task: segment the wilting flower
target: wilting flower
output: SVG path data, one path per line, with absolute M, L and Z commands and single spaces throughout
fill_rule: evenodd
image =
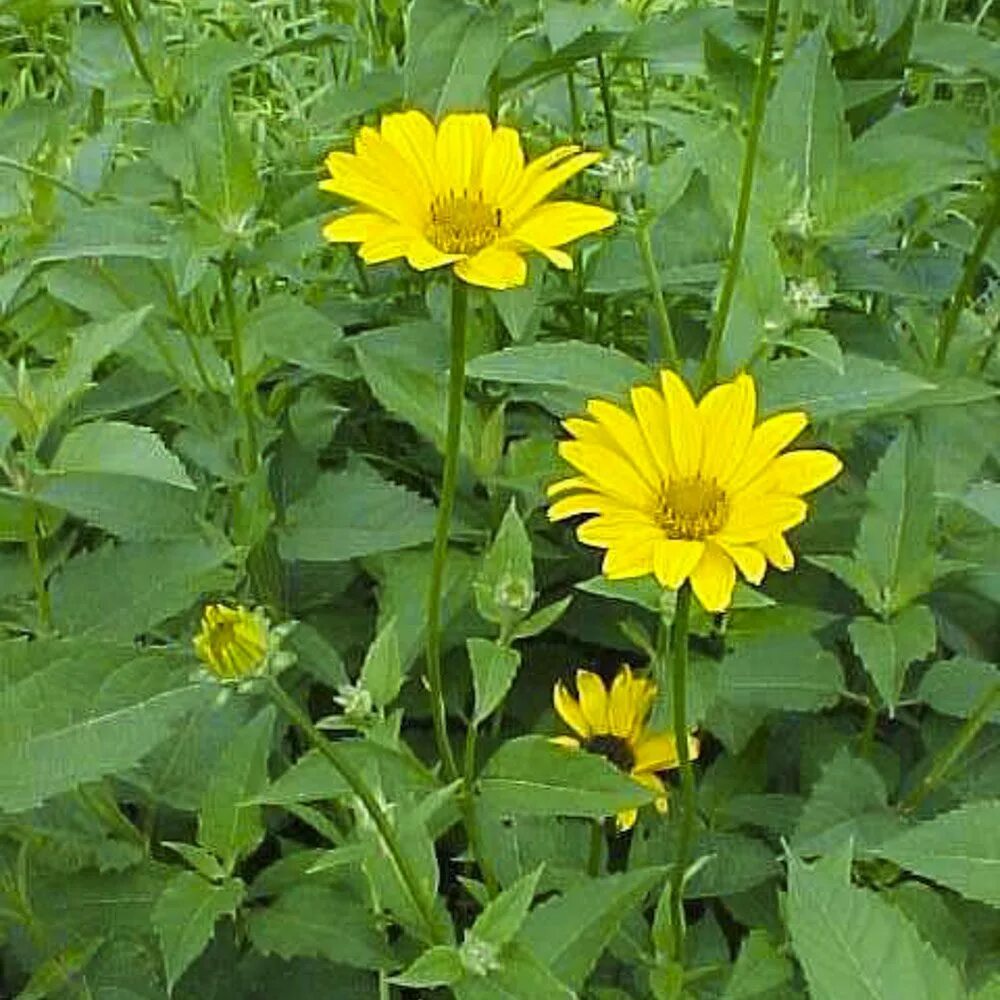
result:
M 526 281 L 525 251 L 538 251 L 559 268 L 572 268 L 572 258 L 559 248 L 581 236 L 612 226 L 616 214 L 604 208 L 571 201 L 544 202 L 551 192 L 601 157 L 599 153 L 580 151 L 576 145 L 562 145 L 526 164 L 518 132 L 510 127 L 494 127 L 485 114 L 448 114 L 437 127 L 422 112 L 412 110 L 383 116 L 379 128 L 363 127 L 355 138 L 354 153 L 331 152 L 325 162 L 331 176 L 319 185 L 356 203 L 360 207 L 326 224 L 322 233 L 331 242 L 360 243 L 359 256 L 369 265 L 402 257 L 419 271 L 453 264 L 455 273 L 467 283 L 498 289 L 520 286 Z
M 745 374 L 713 388 L 696 404 L 681 378 L 666 369 L 661 374 L 661 391 L 643 385 L 631 391 L 632 413 L 601 399 L 588 401 L 589 418 L 572 418 L 563 423 L 575 440 L 561 442 L 559 453 L 582 474 L 551 485 L 549 495 L 561 495 L 548 510 L 553 521 L 581 514 L 590 516 L 576 531 L 582 543 L 606 549 L 602 572 L 612 580 L 654 574 L 661 585 L 676 590 L 689 578 L 702 607 L 715 613 L 730 605 L 737 567 L 750 583 L 760 584 L 768 563 L 782 570 L 791 570 L 795 560 L 783 533 L 806 519 L 807 506 L 802 496 L 834 478 L 843 467 L 838 457 L 824 450 L 781 451 L 807 426 L 806 414 L 795 411 L 772 416 L 755 427 L 756 391 L 752 378 Z
M 279 642 L 289 629 L 285 626 L 271 627 L 263 610 L 259 608 L 251 611 L 241 605 L 233 606 L 215 603 L 204 608 L 200 631 L 193 640 L 195 651 L 209 673 L 218 680 L 228 682 L 241 681 L 264 674 L 270 669 L 279 669 L 290 662 L 291 654 L 279 652 Z
M 577 700 L 560 681 L 554 687 L 554 705 L 558 714 L 577 735 L 554 737 L 552 741 L 571 749 L 581 749 L 604 757 L 637 782 L 656 793 L 655 806 L 661 813 L 667 810 L 666 786 L 656 772 L 677 768 L 679 764 L 675 735 L 668 731 L 653 731 L 648 726 L 648 718 L 657 690 L 655 683 L 648 679 L 635 677 L 627 664 L 620 669 L 608 691 L 598 674 L 579 669 L 576 674 Z M 630 829 L 636 821 L 637 809 L 626 809 L 617 814 L 617 826 L 622 831 Z M 700 749 L 696 736 L 688 735 L 689 756 L 694 760 Z

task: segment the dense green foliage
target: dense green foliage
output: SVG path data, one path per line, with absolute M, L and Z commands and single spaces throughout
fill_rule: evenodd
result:
M 607 0 L 110 0 L 6 0 L 0 13 L 0 994 L 108 1000 L 445 996 L 881 1000 L 1000 997 L 1000 356 L 1000 41 L 992 7 L 895 0 L 787 0 L 780 11 L 771 72 L 759 70 L 764 7 Z M 556 454 L 560 420 L 595 396 L 618 400 L 668 356 L 669 329 L 693 380 L 713 330 L 720 336 L 719 375 L 752 371 L 766 412 L 798 407 L 847 467 L 792 538 L 799 565 L 755 590 L 740 586 L 727 616 L 692 613 L 687 711 L 702 740 L 683 943 L 670 914 L 680 795 L 662 817 L 645 791 L 598 757 L 553 747 L 552 685 L 578 668 L 650 667 L 661 688 L 653 719 L 671 720 L 665 648 L 674 599 L 650 578 L 613 584 L 599 575 L 600 557 L 545 517 L 545 486 L 568 472 Z M 384 111 L 481 109 L 520 130 L 532 154 L 573 139 L 609 155 L 570 185 L 570 196 L 616 208 L 618 227 L 575 245 L 572 273 L 533 260 L 525 288 L 469 294 L 469 355 L 457 500 L 444 576 L 444 683 L 458 761 L 469 730 L 468 787 L 441 776 L 424 681 L 426 595 L 444 446 L 450 296 L 445 275 L 392 264 L 365 268 L 349 248 L 324 245 L 319 228 L 341 204 L 317 188 L 323 156 Z M 220 688 L 200 672 L 190 643 L 206 600 L 241 601 L 293 626 L 281 686 L 328 733 L 387 816 L 400 858 L 350 784 L 261 691 Z M 634 832 L 601 831 L 600 818 L 642 804 Z M 749 136 L 758 135 L 752 183 L 739 198 Z

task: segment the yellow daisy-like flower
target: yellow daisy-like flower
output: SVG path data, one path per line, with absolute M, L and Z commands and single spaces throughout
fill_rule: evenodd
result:
M 601 157 L 599 153 L 582 151 L 575 145 L 562 145 L 526 164 L 518 132 L 510 127 L 494 126 L 484 114 L 450 114 L 436 127 L 423 113 L 414 110 L 383 116 L 379 128 L 363 127 L 355 138 L 354 153 L 331 152 L 325 162 L 331 176 L 319 186 L 356 203 L 361 207 L 329 222 L 322 231 L 330 242 L 360 243 L 360 256 L 368 265 L 403 257 L 419 271 L 453 264 L 455 274 L 469 283 L 499 290 L 525 284 L 527 269 L 522 253 L 536 250 L 559 268 L 571 269 L 573 260 L 560 247 L 582 236 L 611 226 L 617 216 L 606 208 L 570 201 L 543 202 L 551 192 Z
M 655 806 L 662 814 L 667 811 L 667 789 L 656 772 L 677 768 L 679 761 L 675 735 L 668 731 L 657 732 L 648 729 L 647 721 L 658 688 L 651 680 L 634 676 L 629 666 L 623 665 L 608 690 L 598 674 L 583 670 L 576 671 L 576 685 L 579 698 L 575 699 L 560 681 L 554 687 L 554 705 L 558 714 L 578 736 L 553 737 L 553 742 L 571 749 L 581 749 L 604 757 L 638 783 L 656 792 Z M 637 820 L 637 809 L 627 809 L 617 814 L 617 826 L 620 831 L 630 830 Z M 689 733 L 688 742 L 690 759 L 696 759 L 699 751 L 699 740 Z
M 262 674 L 266 668 L 271 647 L 271 638 L 266 617 L 262 609 L 251 611 L 242 606 L 231 607 L 223 604 L 210 604 L 205 607 L 199 632 L 193 640 L 195 651 L 207 669 L 216 679 L 224 681 L 237 681 Z
M 676 590 L 689 578 L 699 601 L 707 611 L 718 612 L 730 606 L 737 568 L 750 583 L 760 584 L 768 563 L 783 571 L 791 569 L 795 561 L 783 533 L 806 519 L 807 505 L 801 496 L 832 480 L 843 467 L 838 457 L 824 450 L 802 450 L 779 454 L 808 424 L 804 412 L 786 412 L 755 425 L 757 392 L 752 378 L 745 374 L 713 388 L 696 404 L 682 379 L 668 369 L 661 373 L 661 391 L 643 385 L 632 389 L 632 413 L 601 399 L 588 401 L 589 418 L 572 418 L 563 423 L 574 439 L 559 444 L 560 455 L 582 474 L 551 485 L 549 496 L 562 495 L 550 505 L 549 518 L 558 520 L 581 514 L 591 515 L 576 531 L 582 543 L 606 549 L 602 572 L 611 580 L 654 574 L 661 585 Z

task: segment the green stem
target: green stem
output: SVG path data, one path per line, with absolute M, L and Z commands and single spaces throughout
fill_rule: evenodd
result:
M 642 101 L 642 105 L 647 118 L 644 122 L 644 135 L 647 165 L 652 166 L 655 161 L 655 151 L 652 126 L 648 118 L 651 105 L 649 72 L 647 60 L 640 60 L 640 74 Z
M 249 474 L 255 471 L 259 463 L 258 439 L 252 404 L 251 391 L 246 375 L 244 361 L 243 329 L 236 310 L 233 286 L 233 275 L 235 264 L 231 255 L 227 254 L 220 265 L 221 282 L 224 304 L 231 335 L 231 347 L 237 408 L 244 419 L 246 440 L 243 451 L 242 462 L 244 473 Z
M 605 838 L 605 829 L 603 820 L 596 818 L 592 820 L 589 855 L 587 870 L 589 875 L 594 878 L 599 877 L 601 872 L 601 863 Z
M 570 115 L 571 121 L 571 136 L 574 142 L 578 144 L 582 142 L 582 135 L 581 122 L 578 97 L 576 89 L 574 70 L 571 68 L 567 70 L 566 76 Z
M 499 882 L 483 844 L 476 811 L 474 783 L 475 782 L 477 726 L 470 718 L 467 728 L 464 755 L 462 798 L 463 821 L 469 842 L 470 851 L 480 871 L 490 897 L 495 898 L 499 892 Z
M 803 0 L 790 0 L 788 11 L 783 53 L 784 63 L 788 62 L 796 49 L 802 28 L 804 5 Z
M 677 747 L 682 790 L 680 824 L 676 860 L 671 876 L 671 894 L 674 958 L 679 962 L 682 954 L 684 931 L 683 884 L 693 832 L 696 804 L 695 778 L 688 745 L 688 725 L 686 717 L 686 684 L 688 669 L 688 639 L 692 593 L 690 583 L 685 582 L 677 593 L 671 636 L 671 657 L 673 729 Z
M 649 230 L 651 226 L 651 219 L 639 221 L 636 231 L 636 238 L 659 326 L 661 349 L 661 359 L 667 361 L 675 371 L 680 371 L 680 359 L 661 285 L 659 273 L 655 261 Z
M 457 484 L 465 371 L 466 329 L 468 306 L 468 289 L 458 276 L 453 276 L 451 308 L 451 351 L 447 406 L 447 424 L 442 485 L 436 523 L 427 606 L 426 653 L 429 693 L 434 731 L 439 753 L 448 781 L 460 776 L 448 736 L 446 711 L 443 693 L 441 667 L 441 600 L 447 552 L 447 543 Z
M 596 55 L 596 63 L 599 81 L 599 88 L 605 123 L 607 145 L 612 150 L 617 148 L 617 141 L 610 86 L 606 71 L 603 55 Z
M 96 200 L 88 194 L 70 183 L 49 172 L 0 154 L 0 166 L 18 171 L 26 175 L 52 184 L 87 205 L 94 205 Z
M 435 916 L 434 900 L 424 889 L 399 841 L 397 833 L 380 804 L 352 763 L 339 752 L 339 748 L 323 736 L 303 709 L 281 686 L 275 677 L 267 677 L 267 689 L 274 702 L 308 739 L 311 744 L 333 767 L 362 804 L 375 826 L 382 841 L 396 868 L 416 910 L 424 923 L 430 940 L 438 944 L 449 944 L 448 936 Z
M 938 786 L 976 737 L 991 716 L 994 708 L 1000 701 L 1000 683 L 996 683 L 984 693 L 970 715 L 949 745 L 938 754 L 926 776 L 901 802 L 899 808 L 903 812 L 914 812 L 930 792 Z
M 51 607 L 51 601 L 46 585 L 44 567 L 41 556 L 38 526 L 38 509 L 33 502 L 29 507 L 29 515 L 31 520 L 30 529 L 26 542 L 27 551 L 32 570 L 32 574 L 36 600 L 36 604 L 40 631 L 47 633 L 52 630 Z
M 111 5 L 123 35 L 132 60 L 139 74 L 153 92 L 154 97 L 158 97 L 156 84 L 138 42 L 131 19 L 123 7 L 121 0 L 111 0 Z
M 994 233 L 1000 223 L 1000 170 L 992 177 L 993 196 L 991 206 L 983 222 L 976 240 L 967 258 L 956 290 L 950 301 L 942 319 L 935 360 L 936 367 L 943 367 L 952 340 L 956 332 L 962 311 L 972 292 L 975 281 Z
M 711 334 L 699 375 L 699 388 L 703 391 L 716 381 L 722 341 L 733 299 L 737 280 L 743 265 L 743 252 L 750 209 L 757 153 L 766 104 L 780 0 L 768 0 L 766 11 L 760 58 L 752 97 L 750 122 L 742 165 L 737 210 L 722 289 L 712 323 Z

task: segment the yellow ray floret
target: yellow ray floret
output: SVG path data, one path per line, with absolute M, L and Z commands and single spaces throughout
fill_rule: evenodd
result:
M 664 587 L 676 589 L 689 579 L 703 608 L 714 613 L 730 606 L 737 571 L 752 584 L 760 584 L 768 564 L 787 571 L 795 562 L 783 534 L 806 519 L 807 506 L 802 496 L 830 481 L 840 472 L 843 463 L 829 451 L 813 449 L 781 453 L 808 424 L 804 412 L 782 413 L 756 424 L 756 388 L 752 378 L 745 374 L 717 386 L 696 403 L 682 379 L 671 371 L 662 371 L 659 389 L 641 385 L 631 391 L 631 411 L 598 399 L 588 403 L 588 417 L 568 419 L 563 425 L 573 438 L 559 444 L 560 455 L 580 474 L 549 486 L 551 520 L 586 515 L 576 532 L 583 543 L 605 549 L 603 573 L 612 580 L 653 574 Z
M 518 131 L 494 125 L 484 114 L 450 114 L 436 126 L 421 112 L 413 110 L 384 116 L 378 129 L 364 126 L 356 136 L 353 153 L 331 152 L 325 162 L 330 175 L 319 186 L 353 202 L 358 207 L 328 223 L 322 231 L 329 242 L 358 243 L 361 258 L 368 264 L 403 258 L 418 271 L 449 265 L 467 283 L 498 289 L 523 285 L 527 274 L 523 253 L 535 250 L 561 269 L 572 268 L 572 258 L 560 248 L 582 236 L 611 226 L 617 216 L 603 207 L 570 201 L 545 201 L 554 190 L 601 157 L 572 145 L 560 146 L 526 164 Z
M 237 681 L 263 673 L 266 666 L 271 645 L 268 623 L 263 611 L 259 609 L 252 611 L 242 606 L 231 607 L 223 604 L 209 604 L 204 608 L 200 631 L 193 640 L 195 651 L 209 673 L 217 679 L 224 681 Z
M 673 769 L 680 765 L 674 733 L 666 731 L 654 731 L 647 725 L 657 688 L 651 680 L 634 676 L 628 665 L 621 667 L 609 689 L 597 674 L 584 670 L 576 672 L 577 699 L 561 682 L 554 687 L 553 698 L 556 711 L 576 735 L 554 737 L 552 741 L 571 750 L 583 750 L 603 756 L 637 782 L 652 790 L 657 795 L 653 805 L 661 812 L 667 811 L 667 789 L 657 772 Z M 618 830 L 629 830 L 636 822 L 637 810 L 629 809 L 617 814 Z M 699 742 L 695 736 L 689 734 L 688 743 L 691 760 L 698 756 Z

